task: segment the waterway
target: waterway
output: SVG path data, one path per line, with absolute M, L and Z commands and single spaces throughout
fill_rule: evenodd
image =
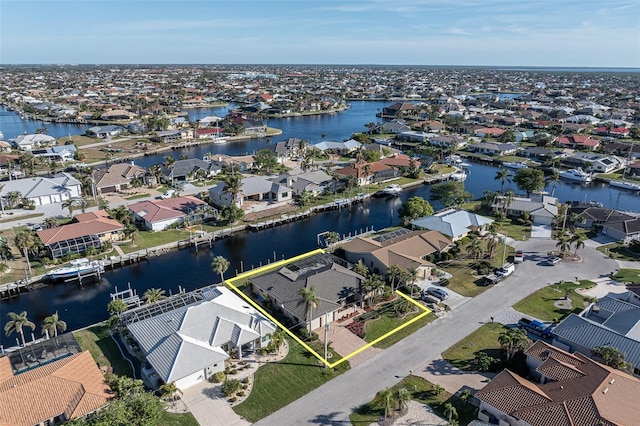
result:
M 193 249 L 175 250 L 164 256 L 151 259 L 145 262 L 105 273 L 101 282 L 80 287 L 72 283 L 49 286 L 24 294 L 12 301 L 0 301 L 0 317 L 4 322 L 7 312 L 27 311 L 30 319 L 39 325 L 43 318 L 58 310 L 61 320 L 66 321 L 69 329 L 76 329 L 107 319 L 106 306 L 110 299 L 109 294 L 114 288 L 125 289 L 129 283 L 141 295 L 148 288 L 161 288 L 174 293 L 181 288 L 190 290 L 219 281 L 219 277 L 209 269 L 213 256 L 221 255 L 230 260 L 231 265 L 226 275 L 230 277 L 241 271 L 317 248 L 317 233 L 330 230 L 345 234 L 360 232 L 366 228 L 381 229 L 399 222 L 398 209 L 407 198 L 414 196 L 430 197 L 430 186 L 424 185 L 405 190 L 398 198 L 373 199 L 351 208 L 314 215 L 309 219 L 292 223 L 258 232 L 244 232 L 214 243 L 212 249 L 206 248 L 196 253 Z M 374 121 L 377 110 L 389 103 L 373 102 L 354 102 L 348 111 L 332 115 L 269 120 L 269 126 L 283 129 L 283 135 L 275 141 L 290 137 L 298 137 L 313 142 L 320 141 L 324 133 L 327 139 L 340 140 L 347 138 L 354 132 L 363 130 L 366 123 Z M 561 201 L 598 201 L 611 208 L 626 211 L 640 212 L 640 198 L 636 193 L 612 189 L 605 185 L 594 183 L 587 186 L 564 181 L 556 187 L 555 194 Z M 497 167 L 472 162 L 469 177 L 465 182 L 465 188 L 475 197 L 481 197 L 485 190 L 500 190 L 500 182 L 494 179 Z M 190 151 L 218 149 L 228 153 L 232 148 L 256 150 L 266 146 L 266 141 L 251 140 L 242 148 L 236 144 L 201 147 Z M 208 115 L 224 115 L 224 110 L 217 109 L 191 110 L 194 119 Z M 0 333 L 0 344 L 7 346 L 15 344 L 15 336 L 7 337 Z M 507 183 L 507 188 L 516 186 Z M 545 190 L 552 192 L 549 185 Z M 0 110 L 0 124 L 3 116 Z

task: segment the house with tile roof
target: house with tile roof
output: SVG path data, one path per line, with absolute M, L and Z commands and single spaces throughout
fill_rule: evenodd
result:
M 341 246 L 344 251 L 346 259 L 353 264 L 360 261 L 375 274 L 387 275 L 388 268 L 394 264 L 404 271 L 413 268 L 417 270 L 419 278 L 427 278 L 431 275 L 434 264 L 427 260 L 430 256 L 435 256 L 450 249 L 454 245 L 452 240 L 437 231 L 410 230 L 403 228 L 373 236 L 358 236 Z
M 528 213 L 534 225 L 551 225 L 558 214 L 558 199 L 545 195 L 533 195 L 530 197 L 512 197 L 507 206 L 506 215 L 520 217 Z M 507 201 L 506 197 L 499 195 L 491 205 L 493 212 L 504 211 L 505 205 Z
M 131 187 L 133 182 L 137 180 L 144 183 L 146 172 L 145 168 L 128 163 L 113 164 L 107 168 L 95 170 L 92 175 L 92 177 L 97 194 L 106 194 L 120 191 Z
M 101 250 L 105 242 L 112 242 L 122 240 L 123 234 L 124 226 L 113 218 L 104 210 L 97 210 L 97 211 L 75 215 L 73 223 L 37 231 L 37 235 L 42 242 L 50 257 L 54 259 L 62 257 L 69 253 L 78 254 L 84 254 L 91 247 L 97 250 Z
M 0 194 L 4 199 L 9 192 L 16 191 L 20 193 L 22 198 L 33 202 L 36 206 L 56 203 L 60 203 L 68 199 L 81 197 L 81 182 L 76 179 L 71 175 L 65 172 L 61 172 L 52 177 L 45 177 L 39 176 L 21 179 L 12 180 L 4 182 L 0 190 Z
M 561 136 L 556 139 L 556 144 L 562 147 L 566 147 L 576 149 L 582 149 L 592 151 L 596 149 L 600 145 L 600 141 L 588 135 L 582 135 L 572 134 L 574 135 Z
M 62 358 L 30 370 L 14 375 L 8 356 L 0 357 L 0 425 L 22 426 L 43 425 L 55 425 L 88 415 L 106 405 L 113 395 L 102 374 L 89 352 L 85 351 Z
M 297 174 L 290 174 L 286 173 L 271 179 L 269 179 L 279 184 L 284 185 L 292 189 L 294 194 L 301 194 L 304 190 L 315 197 L 324 193 L 334 193 L 338 185 L 337 181 L 323 170 L 312 170 Z
M 640 408 L 635 401 L 640 388 L 640 380 L 623 372 L 599 363 L 578 352 L 572 354 L 550 345 L 542 341 L 538 341 L 525 352 L 531 373 L 537 381 L 529 381 L 506 369 L 501 372 L 489 383 L 475 395 L 480 402 L 478 419 L 492 424 L 526 426 L 590 426 L 595 425 L 608 426 L 637 424 L 640 417 Z
M 313 256 L 287 264 L 276 271 L 250 278 L 251 290 L 262 300 L 269 300 L 275 308 L 281 311 L 283 315 L 290 319 L 293 324 L 303 326 L 309 323 L 312 330 L 323 326 L 328 322 L 336 321 L 349 314 L 352 310 L 348 306 L 362 301 L 361 285 L 365 278 L 349 269 L 345 261 L 331 254 L 326 253 Z M 302 289 L 315 289 L 317 301 L 317 306 L 309 311 L 306 303 L 300 293 Z
M 126 206 L 132 213 L 137 222 L 141 223 L 145 229 L 152 231 L 164 230 L 175 224 L 181 224 L 188 223 L 193 224 L 214 217 L 217 212 L 205 202 L 193 196 L 184 196 L 159 200 L 146 200 Z
M 349 163 L 349 165 L 334 170 L 335 174 L 345 178 L 353 178 L 358 186 L 361 186 L 376 182 L 392 179 L 401 175 L 403 173 L 398 169 L 379 161 L 370 163 L 363 160 L 362 161 Z
M 430 216 L 416 219 L 410 222 L 412 226 L 417 228 L 435 230 L 446 236 L 450 237 L 452 241 L 456 241 L 467 236 L 470 232 L 475 231 L 483 232 L 493 220 L 489 218 L 470 212 L 463 210 L 451 209 L 447 209 Z
M 216 372 L 223 371 L 230 352 L 234 350 L 240 359 L 244 351 L 254 351 L 267 345 L 270 340 L 269 335 L 276 331 L 276 326 L 258 311 L 230 290 L 222 286 L 212 286 L 189 293 L 181 293 L 155 303 L 153 307 L 143 306 L 127 311 L 122 316 L 123 322 L 133 337 L 138 343 L 152 369 L 146 372 L 144 379 L 148 386 L 156 388 L 163 383 L 174 382 L 179 389 L 184 389 L 211 378 Z

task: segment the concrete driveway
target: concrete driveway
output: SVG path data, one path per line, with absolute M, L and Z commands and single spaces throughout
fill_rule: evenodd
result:
M 222 395 L 220 389 L 220 385 L 216 385 L 205 381 L 188 388 L 184 392 L 182 396 L 183 401 L 201 426 L 247 426 L 251 424 L 238 416 L 232 409 L 230 405 Z

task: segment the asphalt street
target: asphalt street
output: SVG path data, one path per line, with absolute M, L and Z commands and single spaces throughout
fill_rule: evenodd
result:
M 393 385 L 412 371 L 416 372 L 425 370 L 430 361 L 437 357 L 446 349 L 494 317 L 505 311 L 525 296 L 545 286 L 563 280 L 594 279 L 606 276 L 618 267 L 617 263 L 590 247 L 581 250 L 582 262 L 562 262 L 554 267 L 543 264 L 548 252 L 555 249 L 556 241 L 549 239 L 532 239 L 527 241 L 511 242 L 516 248 L 524 251 L 526 261 L 519 265 L 511 277 L 466 302 L 432 323 L 361 364 L 260 421 L 255 425 L 348 425 L 350 413 L 373 398 L 377 392 Z

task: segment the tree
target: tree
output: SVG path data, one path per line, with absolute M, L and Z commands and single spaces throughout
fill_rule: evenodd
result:
M 325 242 L 327 245 L 331 245 L 336 243 L 341 240 L 340 239 L 340 234 L 334 231 L 329 231 L 325 236 Z
M 170 400 L 175 403 L 176 393 L 182 395 L 184 393 L 176 386 L 175 382 L 171 381 L 173 382 L 166 383 L 160 386 L 159 390 L 162 392 L 161 398 L 165 400 Z
M 482 247 L 481 240 L 477 238 L 472 238 L 474 239 L 471 239 L 469 244 L 467 248 L 467 253 L 473 257 L 473 259 L 477 261 L 479 258 L 484 252 L 484 248 Z
M 458 414 L 456 408 L 450 403 L 445 403 L 444 408 L 444 413 L 448 418 L 449 423 L 451 423 L 452 419 L 457 418 Z
M 309 288 L 301 288 L 298 294 L 302 297 L 302 301 L 299 303 L 304 303 L 306 307 L 306 318 L 308 321 L 308 330 L 311 334 L 311 329 L 312 315 L 313 309 L 317 308 L 318 302 L 314 286 L 310 286 Z
M 64 200 L 61 205 L 63 209 L 68 209 L 71 218 L 73 215 L 73 211 L 75 210 L 76 204 L 76 200 L 71 198 L 70 199 Z
M 506 350 L 507 354 L 507 361 L 509 361 L 514 354 L 525 349 L 529 342 L 529 340 L 524 330 L 518 328 L 508 329 L 499 334 L 498 341 L 505 350 Z
M 271 342 L 274 346 L 278 354 L 279 354 L 281 348 L 285 341 L 285 334 L 284 330 L 280 329 L 271 334 Z
M 403 221 L 404 225 L 408 225 L 411 220 L 416 219 L 421 217 L 433 215 L 434 209 L 428 201 L 421 197 L 417 196 L 408 199 L 401 207 L 398 212 L 400 217 Z
M 58 310 L 54 314 L 45 318 L 42 325 L 42 334 L 48 333 L 49 337 L 53 336 L 57 345 L 57 340 L 58 332 L 63 333 L 67 330 L 67 325 L 65 321 L 60 320 L 58 314 Z
M 300 207 L 304 207 L 310 203 L 311 199 L 311 193 L 305 190 L 302 191 L 302 192 L 295 197 L 296 198 L 296 202 Z
M 113 392 L 120 398 L 132 395 L 133 394 L 140 393 L 144 391 L 144 385 L 142 380 L 136 379 L 126 376 L 119 376 L 108 372 L 105 376 L 105 380 Z
M 277 158 L 275 152 L 269 149 L 262 149 L 257 152 L 254 157 L 255 164 L 259 170 L 269 174 L 278 164 Z
M 108 303 L 107 308 L 108 311 L 110 315 L 118 316 L 128 308 L 127 304 L 121 299 L 115 299 Z
M 434 185 L 431 189 L 431 193 L 430 200 L 435 201 L 439 201 L 447 207 L 460 204 L 465 201 L 471 198 L 471 194 L 466 191 L 462 182 L 453 180 Z
M 556 185 L 561 184 L 561 179 L 558 170 L 554 169 L 553 168 L 551 175 L 546 178 L 546 182 L 554 184 L 552 186 L 552 190 L 551 195 L 553 198 L 556 189 Z
M 409 402 L 411 399 L 411 395 L 409 391 L 405 388 L 403 387 L 397 390 L 397 397 L 398 409 L 401 413 L 405 412 L 408 407 Z
M 14 240 L 16 247 L 22 251 L 25 258 L 27 262 L 28 271 L 30 277 L 32 274 L 31 266 L 29 258 L 29 252 L 32 248 L 36 246 L 36 242 L 35 238 L 34 233 L 24 230 L 17 233 Z
M 231 173 L 226 175 L 223 179 L 225 186 L 222 193 L 228 194 L 231 198 L 231 205 L 236 205 L 237 197 L 241 191 L 242 183 L 242 175 L 233 171 L 233 168 Z
M 364 264 L 362 260 L 359 260 L 353 267 L 353 272 L 354 272 L 364 277 L 368 276 L 369 271 L 367 267 Z
M 471 393 L 470 389 L 464 389 L 459 393 L 459 397 L 463 402 L 464 405 L 466 405 L 472 400 L 473 396 Z
M 35 331 L 36 327 L 34 323 L 28 320 L 26 311 L 22 311 L 19 315 L 13 312 L 9 312 L 6 316 L 10 319 L 5 325 L 4 329 L 6 336 L 9 336 L 11 333 L 16 332 L 21 336 L 23 346 L 26 346 L 23 327 L 28 327 Z
M 570 240 L 570 236 L 564 231 L 562 232 L 557 232 L 556 234 L 556 238 L 555 238 L 557 241 L 556 246 L 560 251 L 562 253 L 566 252 L 570 249 L 571 245 Z
M 165 290 L 158 288 L 150 288 L 145 291 L 143 295 L 143 298 L 146 304 L 150 304 L 166 298 L 165 294 Z
M 440 385 L 436 384 L 435 383 L 432 387 L 432 391 L 435 396 L 439 396 L 443 393 L 445 389 Z
M 136 426 L 151 426 L 160 424 L 164 411 L 164 403 L 156 396 L 150 392 L 137 392 L 132 394 L 114 399 L 105 407 L 99 410 L 93 416 L 72 420 L 71 422 L 65 423 L 73 426 L 103 426 L 107 425 L 118 426 L 123 426 L 127 425 Z
M 414 294 L 414 284 L 417 280 L 418 276 L 418 271 L 415 267 L 411 267 L 407 269 L 407 279 L 408 283 L 411 287 L 410 288 L 410 297 L 413 298 Z
M 240 208 L 233 204 L 232 205 L 223 207 L 220 212 L 220 215 L 222 219 L 226 220 L 229 224 L 233 224 L 240 220 L 244 217 L 244 211 Z
M 544 174 L 541 170 L 529 168 L 522 168 L 517 171 L 513 180 L 517 184 L 518 188 L 526 192 L 528 196 L 533 192 L 537 191 L 541 191 L 544 187 L 545 182 L 544 178 Z
M 382 400 L 384 408 L 384 418 L 386 419 L 393 408 L 395 404 L 395 399 L 393 391 L 391 389 L 387 389 L 382 395 Z
M 583 236 L 580 234 L 574 234 L 570 237 L 569 242 L 570 247 L 573 244 L 575 248 L 574 255 L 575 256 L 577 256 L 577 253 L 580 248 L 584 248 L 585 245 Z
M 510 182 L 510 178 L 509 180 L 510 175 L 508 170 L 504 168 L 503 168 L 496 172 L 494 179 L 495 180 L 499 180 L 501 184 L 501 193 L 504 193 L 504 186 L 505 182 Z
M 47 229 L 56 227 L 58 224 L 57 220 L 55 218 L 51 217 L 48 217 L 44 219 L 43 224 Z
M 591 349 L 591 354 L 601 359 L 603 364 L 618 369 L 622 371 L 633 371 L 633 367 L 629 363 L 625 361 L 625 354 L 618 349 L 610 346 L 598 346 Z
M 224 283 L 224 274 L 230 266 L 230 262 L 222 256 L 216 256 L 212 261 L 211 265 L 211 269 L 215 272 L 219 274 L 221 279 L 221 283 Z
M 387 271 L 387 275 L 390 280 L 391 288 L 391 292 L 395 292 L 395 286 L 396 280 L 398 280 L 401 276 L 403 272 L 400 267 L 396 264 L 392 264 L 388 269 Z
M 12 208 L 14 208 L 22 198 L 22 193 L 19 191 L 9 191 L 5 196 L 4 198 L 6 199 L 8 205 Z

